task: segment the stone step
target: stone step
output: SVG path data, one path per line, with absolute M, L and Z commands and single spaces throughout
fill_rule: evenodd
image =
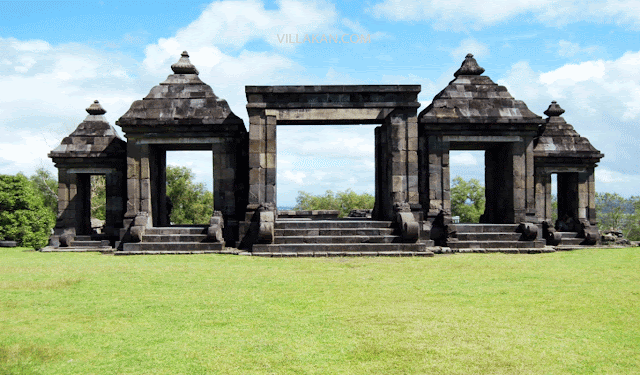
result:
M 559 244 L 560 246 L 565 245 L 580 245 L 584 240 L 584 238 L 566 238 L 562 237 L 560 242 Z
M 577 232 L 557 232 L 555 233 L 559 234 L 562 239 L 577 238 L 578 238 L 579 233 Z
M 457 233 L 458 240 L 463 241 L 518 241 L 521 236 L 521 233 L 511 232 L 481 232 L 477 233 L 476 232 L 472 233 Z
M 352 252 L 423 252 L 427 251 L 431 247 L 425 244 L 383 243 L 371 243 L 349 244 L 339 243 L 341 244 L 313 244 L 309 243 L 305 244 L 295 243 L 297 244 L 254 244 L 251 252 L 258 253 L 276 253 L 289 252 L 293 253 L 316 252 L 322 253 L 333 252 L 347 253 Z
M 82 241 L 74 240 L 71 244 L 70 248 L 71 247 L 84 248 L 110 248 L 109 242 L 107 241 Z
M 420 251 L 416 252 L 412 251 L 364 251 L 360 252 L 354 251 L 349 252 L 331 251 L 325 251 L 313 252 L 309 251 L 301 252 L 254 252 L 249 254 L 254 256 L 269 257 L 342 257 L 373 256 L 405 257 L 434 257 L 434 252 L 430 250 L 426 251 Z
M 515 232 L 520 224 L 455 224 L 455 230 L 459 233 L 484 233 L 507 232 Z
M 370 243 L 388 243 L 401 242 L 399 236 L 354 236 L 292 236 L 274 237 L 274 244 L 306 244 L 310 243 L 325 244 L 347 244 Z
M 145 235 L 161 235 L 184 234 L 206 234 L 207 226 L 180 227 L 174 226 L 172 227 L 159 227 L 147 228 L 145 231 Z
M 179 251 L 175 251 L 167 250 L 163 251 L 157 250 L 149 250 L 141 251 L 135 250 L 137 251 L 116 251 L 111 254 L 118 256 L 139 255 L 179 255 L 202 254 L 238 254 L 241 252 L 227 252 L 224 250 L 213 250 Z
M 151 234 L 145 233 L 143 238 L 143 242 L 151 242 L 155 243 L 164 242 L 189 242 L 196 243 L 205 241 L 207 237 L 205 234 L 182 234 L 184 233 L 176 234 Z
M 460 249 L 483 248 L 487 249 L 496 248 L 535 248 L 544 246 L 544 241 L 477 241 L 449 241 L 448 246 L 452 249 Z
M 282 236 L 371 236 L 390 235 L 394 232 L 394 228 L 305 228 L 301 229 L 275 229 L 275 237 Z
M 194 251 L 217 250 L 223 250 L 226 244 L 222 243 L 201 243 L 179 242 L 141 242 L 137 243 L 127 243 L 123 244 L 123 250 L 126 251 Z
M 331 229 L 366 228 L 392 228 L 392 221 L 353 220 L 324 220 L 298 221 L 288 220 L 286 221 L 276 221 L 275 225 L 275 229 Z

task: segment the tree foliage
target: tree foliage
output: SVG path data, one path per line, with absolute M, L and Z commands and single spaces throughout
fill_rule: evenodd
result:
M 174 224 L 208 224 L 213 213 L 213 194 L 209 191 L 207 191 L 204 184 L 194 182 L 195 175 L 189 168 L 177 166 L 167 166 L 166 172 L 167 190 L 167 197 L 169 197 L 173 205 L 171 213 L 171 222 Z
M 350 189 L 347 190 L 338 192 L 334 194 L 332 190 L 328 190 L 322 195 L 313 195 L 303 191 L 299 191 L 296 200 L 295 210 L 336 210 L 340 211 L 339 217 L 346 217 L 352 209 L 373 209 L 375 202 L 375 197 L 367 193 L 358 194 Z
M 451 190 L 451 198 L 452 216 L 460 216 L 460 223 L 478 223 L 481 215 L 484 213 L 486 200 L 485 195 L 485 189 L 477 179 L 472 179 L 466 182 L 462 177 L 458 176 L 454 178 Z
M 91 193 L 91 218 L 97 218 L 95 219 L 105 220 L 106 216 L 106 179 L 104 175 L 91 175 L 90 187 Z
M 596 212 L 599 230 L 607 230 L 614 229 L 622 231 L 623 235 L 630 240 L 640 240 L 640 196 L 633 196 L 629 198 L 625 198 L 615 193 L 596 193 Z
M 57 216 L 58 206 L 58 197 L 57 193 L 58 189 L 58 183 L 54 175 L 43 167 L 38 167 L 34 174 L 28 177 L 36 191 L 41 197 L 45 206 L 50 209 L 54 216 Z
M 51 229 L 55 222 L 55 216 L 51 211 L 50 207 L 45 206 L 43 198 L 30 181 L 22 173 L 15 176 L 0 175 L 0 239 L 16 241 L 22 246 L 38 249 L 43 247 L 47 244 Z

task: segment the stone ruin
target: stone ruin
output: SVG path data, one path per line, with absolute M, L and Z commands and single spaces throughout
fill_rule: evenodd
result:
M 114 254 L 187 253 L 233 252 L 266 256 L 386 255 L 393 256 L 430 256 L 438 252 L 538 252 L 598 243 L 595 209 L 594 169 L 603 155 L 561 117 L 564 111 L 554 100 L 545 112 L 546 120 L 530 111 L 524 103 L 513 98 L 505 87 L 494 83 L 469 53 L 451 81 L 422 112 L 418 114 L 420 85 L 246 86 L 248 128 L 200 77 L 185 51 L 178 62 L 170 66 L 174 73 L 134 104 L 117 122 L 127 137 L 123 141 L 102 115 L 106 112 L 97 101 L 88 108 L 89 116 L 49 154 L 59 171 L 59 213 L 50 248 L 65 250 L 94 248 L 113 249 Z M 277 211 L 276 152 L 277 127 L 316 124 L 375 124 L 375 208 L 370 212 L 356 212 L 350 217 L 338 219 L 336 211 Z M 166 152 L 173 150 L 206 150 L 212 152 L 214 191 L 213 215 L 208 223 L 190 226 L 170 225 L 166 192 Z M 484 150 L 485 156 L 486 207 L 479 224 L 453 224 L 451 214 L 449 156 L 451 150 Z M 105 174 L 107 186 L 107 216 L 102 234 L 90 233 L 90 175 Z M 558 223 L 551 222 L 551 174 L 558 175 Z

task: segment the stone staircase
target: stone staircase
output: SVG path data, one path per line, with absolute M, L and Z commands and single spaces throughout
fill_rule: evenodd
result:
M 48 246 L 40 250 L 42 252 L 109 252 L 113 250 L 112 246 L 106 236 L 98 234 L 92 235 L 77 235 L 71 243 L 70 246 L 63 247 L 55 246 Z
M 560 242 L 554 246 L 557 250 L 570 250 L 579 249 L 585 247 L 593 247 L 593 245 L 589 246 L 590 245 L 582 245 L 585 238 L 579 237 L 579 233 L 575 232 L 555 232 L 560 235 Z
M 517 232 L 519 224 L 455 224 L 456 238 L 450 238 L 447 243 L 451 252 L 476 252 L 480 253 L 493 252 L 518 253 L 530 253 L 553 252 L 552 248 L 546 247 L 546 241 L 536 238 L 536 240 L 530 241 L 521 240 L 522 234 Z
M 330 220 L 278 219 L 275 223 L 273 244 L 253 244 L 252 255 L 257 256 L 289 257 L 300 256 L 314 257 L 329 256 L 434 256 L 433 241 L 425 241 L 421 243 L 401 243 L 399 235 L 394 234 L 394 229 L 391 221 L 375 221 L 368 219 L 350 219 L 346 218 Z
M 215 242 L 207 242 L 207 225 L 191 225 L 189 226 L 179 226 L 147 228 L 145 231 L 142 242 L 134 243 L 123 243 L 121 251 L 115 251 L 113 255 L 132 255 L 155 254 L 194 254 L 221 253 L 225 247 L 225 243 Z

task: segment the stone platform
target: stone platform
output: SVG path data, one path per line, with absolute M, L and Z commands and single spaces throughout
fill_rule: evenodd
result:
M 116 253 L 123 252 L 133 254 L 149 252 L 191 253 L 195 251 L 214 252 L 219 252 L 225 249 L 225 242 L 207 242 L 207 225 L 195 225 L 193 226 L 181 226 L 163 227 L 147 228 L 144 234 L 142 242 L 122 244 L 122 249 Z
M 402 243 L 400 236 L 394 233 L 391 221 L 380 221 L 356 219 L 316 220 L 292 220 L 279 220 L 275 222 L 274 240 L 272 244 L 254 244 L 252 250 L 253 255 L 264 256 L 433 256 L 435 248 L 432 240 L 416 243 Z
M 451 252 L 482 252 L 527 253 L 554 252 L 552 248 L 546 246 L 546 241 L 539 239 L 528 241 L 522 238 L 522 234 L 518 232 L 519 224 L 455 224 L 456 237 L 449 239 L 447 243 Z

